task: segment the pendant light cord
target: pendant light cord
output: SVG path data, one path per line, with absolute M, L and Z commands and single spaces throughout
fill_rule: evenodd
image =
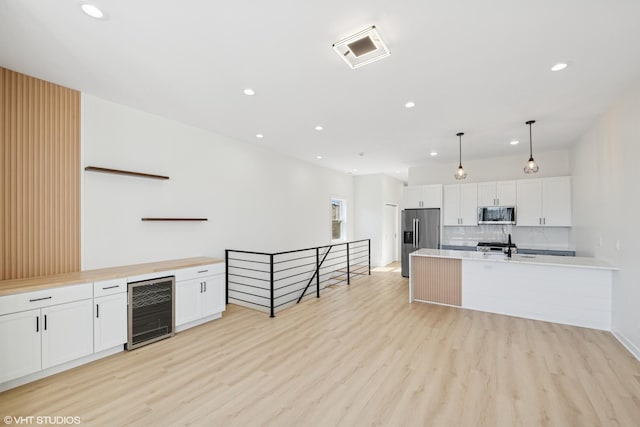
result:
M 534 158 L 532 156 L 532 131 L 531 127 L 532 123 L 530 122 L 529 121 L 530 135 L 530 158 Z
M 465 134 L 461 132 L 456 135 L 459 136 L 459 168 L 463 167 L 462 166 L 461 161 L 461 137 Z

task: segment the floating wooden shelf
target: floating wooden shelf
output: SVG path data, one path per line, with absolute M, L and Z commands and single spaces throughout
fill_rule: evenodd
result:
M 208 221 L 208 218 L 164 218 L 152 217 L 148 217 L 146 218 L 141 218 L 142 221 Z
M 138 172 L 129 171 L 113 169 L 91 166 L 85 167 L 85 171 L 99 172 L 104 173 L 123 175 L 154 179 L 167 180 L 169 179 L 169 177 L 160 175 L 150 174 Z

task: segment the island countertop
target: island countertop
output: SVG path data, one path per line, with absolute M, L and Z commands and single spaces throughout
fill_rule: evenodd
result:
M 457 259 L 475 261 L 487 261 L 501 263 L 555 266 L 607 270 L 619 270 L 617 267 L 595 258 L 587 257 L 554 256 L 548 255 L 532 255 L 514 254 L 510 259 L 502 254 L 453 250 L 427 249 L 420 249 L 410 254 L 412 256 Z

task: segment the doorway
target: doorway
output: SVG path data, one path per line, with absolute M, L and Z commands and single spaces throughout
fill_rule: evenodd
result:
M 398 205 L 391 203 L 385 203 L 383 219 L 383 238 L 382 257 L 383 265 L 387 265 L 391 263 L 399 260 L 398 253 L 399 253 L 398 234 L 399 230 L 398 219 Z

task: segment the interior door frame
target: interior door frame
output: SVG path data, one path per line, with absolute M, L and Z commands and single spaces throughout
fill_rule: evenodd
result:
M 394 212 L 393 215 L 393 244 L 388 247 L 393 249 L 390 254 L 390 261 L 387 263 L 388 259 L 383 259 L 385 265 L 389 263 L 397 262 L 400 260 L 400 256 L 401 250 L 399 236 L 401 232 L 400 227 L 399 218 L 400 220 L 399 211 L 399 205 L 397 202 L 389 201 L 384 203 L 383 224 L 383 237 L 386 233 L 386 211 L 387 207 L 392 207 Z M 383 253 L 385 250 L 383 248 Z

